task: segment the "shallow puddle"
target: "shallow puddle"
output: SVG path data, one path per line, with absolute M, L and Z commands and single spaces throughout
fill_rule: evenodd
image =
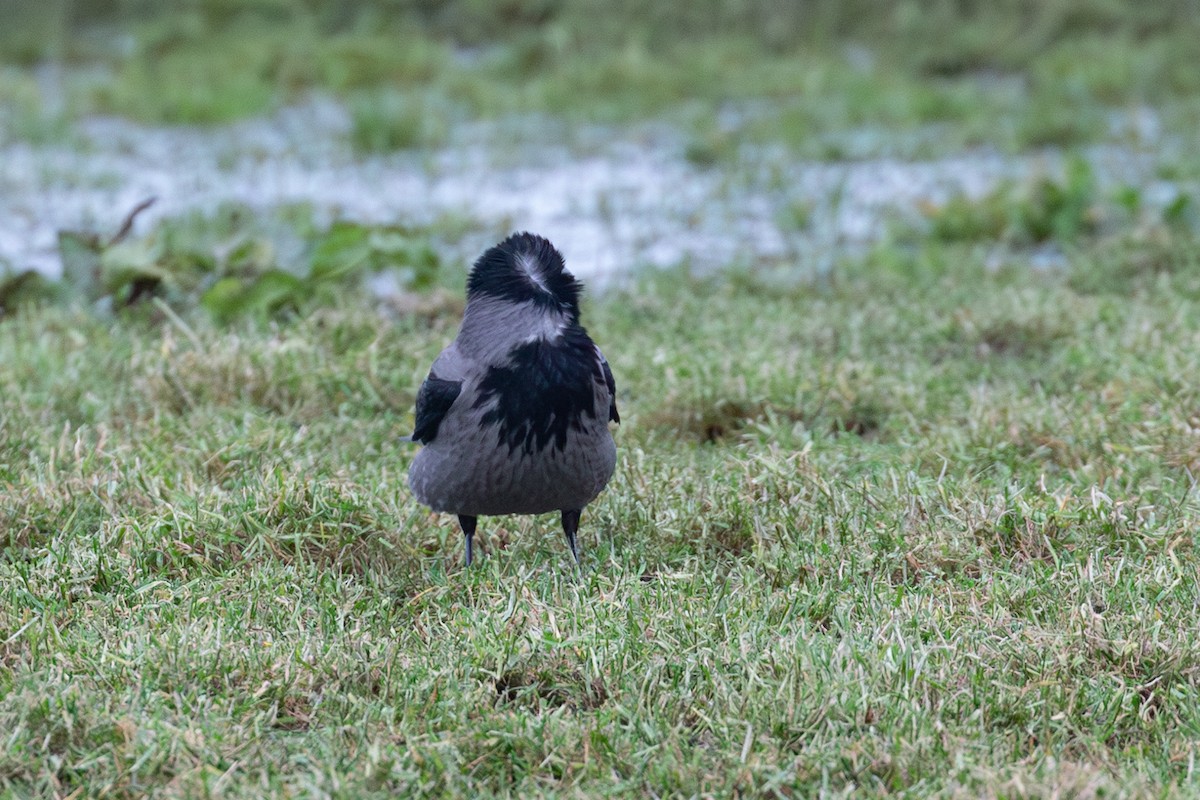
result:
M 1056 153 L 1014 157 L 983 150 L 916 162 L 881 157 L 839 162 L 796 161 L 781 149 L 744 147 L 736 159 L 702 167 L 685 159 L 686 137 L 664 125 L 571 131 L 564 123 L 537 119 L 466 124 L 453 131 L 447 146 L 434 151 L 407 151 L 385 156 L 359 157 L 348 144 L 349 119 L 343 107 L 331 99 L 317 99 L 269 117 L 218 127 L 151 127 L 111 118 L 84 120 L 65 144 L 35 145 L 19 141 L 0 147 L 0 261 L 56 276 L 61 269 L 55 242 L 58 229 L 114 230 L 127 211 L 151 195 L 159 200 L 137 223 L 143 231 L 156 219 L 230 202 L 263 209 L 294 203 L 310 204 L 319 222 L 341 218 L 370 223 L 426 224 L 446 214 L 465 215 L 482 223 L 451 257 L 470 258 L 496 236 L 517 228 L 542 233 L 560 245 L 576 273 L 596 280 L 645 265 L 666 266 L 687 262 L 701 268 L 730 264 L 788 263 L 805 272 L 826 270 L 837 257 L 878 240 L 893 222 L 919 220 L 922 211 L 958 193 L 981 196 L 1000 182 L 1060 169 Z M 1089 151 L 1099 181 L 1136 181 L 1154 195 L 1150 159 L 1121 147 Z

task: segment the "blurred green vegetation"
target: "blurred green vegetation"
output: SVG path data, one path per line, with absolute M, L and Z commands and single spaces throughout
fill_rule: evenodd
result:
M 1200 227 L 1192 195 L 1179 189 L 1169 201 L 1151 206 L 1146 203 L 1143 190 L 1126 184 L 1107 192 L 1100 190 L 1093 170 L 1085 160 L 1075 156 L 1066 162 L 1062 175 L 1042 174 L 1025 181 L 1005 181 L 978 199 L 956 194 L 943 204 L 925 209 L 930 227 L 911 232 L 917 241 L 926 236 L 941 242 L 1000 242 L 1017 246 L 1041 245 L 1050 241 L 1064 247 L 1087 240 L 1170 236 L 1173 232 L 1192 236 Z
M 204 308 L 215 322 L 226 324 L 245 318 L 280 318 L 316 307 L 332 305 L 349 295 L 367 297 L 367 281 L 386 273 L 399 291 L 418 292 L 462 282 L 457 270 L 447 274 L 437 249 L 463 233 L 465 221 L 457 219 L 425 226 L 369 225 L 340 220 L 327 227 L 317 225 L 306 205 L 288 206 L 269 212 L 231 203 L 207 213 L 196 212 L 159 221 L 145 236 L 125 238 L 134 216 L 150 204 L 150 200 L 132 213 L 123 231 L 111 237 L 92 231 L 59 231 L 59 251 L 63 266 L 63 280 L 54 282 L 33 271 L 9 272 L 0 269 L 0 317 L 26 306 L 67 302 L 102 303 L 115 308 L 133 308 L 148 300 L 182 309 Z
M 1107 54 L 1097 41 L 1108 36 L 1148 42 L 1176 36 L 1182 27 L 1197 30 L 1200 5 L 1194 0 L 1162 0 L 1148 5 L 1111 0 L 813 0 L 705 0 L 684 4 L 589 0 L 450 0 L 446 3 L 423 0 L 186 0 L 168 4 L 147 0 L 6 0 L 6 9 L 15 25 L 6 26 L 2 41 L 6 57 L 36 61 L 58 47 L 67 57 L 89 56 L 103 34 L 122 29 L 138 32 L 154 29 L 161 33 L 150 45 L 161 48 L 179 40 L 262 25 L 276 29 L 303 26 L 322 36 L 419 30 L 428 37 L 465 47 L 517 40 L 536 32 L 564 38 L 564 55 L 638 42 L 653 50 L 682 41 L 738 36 L 752 39 L 777 52 L 832 39 L 857 38 L 900 54 L 927 74 L 947 76 L 980 69 L 1017 70 L 1050 47 L 1072 42 L 1059 60 L 1105 60 Z M 1178 80 L 1195 83 L 1186 64 L 1176 64 L 1169 72 Z M 539 59 L 527 51 L 526 63 Z
M 669 4 L 567 0 L 331 2 L 327 0 L 192 0 L 168 5 L 140 0 L 5 0 L 9 24 L 0 28 L 0 61 L 27 66 L 49 59 L 89 69 L 64 86 L 71 111 L 114 113 L 153 122 L 220 122 L 266 111 L 316 89 L 356 97 L 355 146 L 374 151 L 436 143 L 459 116 L 544 111 L 595 121 L 627 121 L 681 109 L 697 133 L 689 155 L 701 163 L 729 154 L 712 109 L 728 99 L 768 98 L 770 109 L 743 125 L 749 138 L 780 139 L 820 157 L 854 156 L 835 135 L 847 127 L 869 125 L 898 129 L 955 123 L 937 139 L 941 146 L 992 143 L 1008 149 L 1095 141 L 1109 134 L 1105 108 L 1185 102 L 1179 126 L 1194 124 L 1200 75 L 1200 1 L 1176 0 L 1139 4 L 1105 0 L 967 2 L 963 0 L 746 1 Z

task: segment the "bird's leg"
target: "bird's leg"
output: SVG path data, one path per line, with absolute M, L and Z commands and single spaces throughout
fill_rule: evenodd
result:
M 473 555 L 473 539 L 476 529 L 477 517 L 465 515 L 458 515 L 459 522 L 465 537 L 466 556 L 465 561 L 467 567 L 471 566 Z
M 579 564 L 579 559 L 576 542 L 576 536 L 581 514 L 581 510 L 562 510 L 561 514 L 563 530 L 566 536 L 571 553 L 576 563 Z

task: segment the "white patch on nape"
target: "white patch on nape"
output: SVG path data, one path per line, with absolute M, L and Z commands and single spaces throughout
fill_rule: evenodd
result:
M 517 263 L 539 289 L 549 294 L 551 291 L 542 277 L 540 265 L 536 258 L 532 254 L 522 253 L 517 256 Z

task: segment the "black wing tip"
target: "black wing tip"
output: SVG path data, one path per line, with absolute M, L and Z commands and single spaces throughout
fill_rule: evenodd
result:
M 615 378 L 607 361 L 600 354 L 601 373 L 610 396 L 609 413 L 609 421 L 620 424 L 620 418 L 616 401 L 616 391 Z
M 512 234 L 501 242 L 485 251 L 474 263 L 467 285 L 468 297 L 487 296 L 499 297 L 517 302 L 531 301 L 557 306 L 577 314 L 582 285 L 566 267 L 562 253 L 545 237 L 527 231 Z
M 428 444 L 436 438 L 444 418 L 461 391 L 461 382 L 439 379 L 431 374 L 422 385 L 418 393 L 415 417 L 415 429 L 411 436 L 411 441 Z

